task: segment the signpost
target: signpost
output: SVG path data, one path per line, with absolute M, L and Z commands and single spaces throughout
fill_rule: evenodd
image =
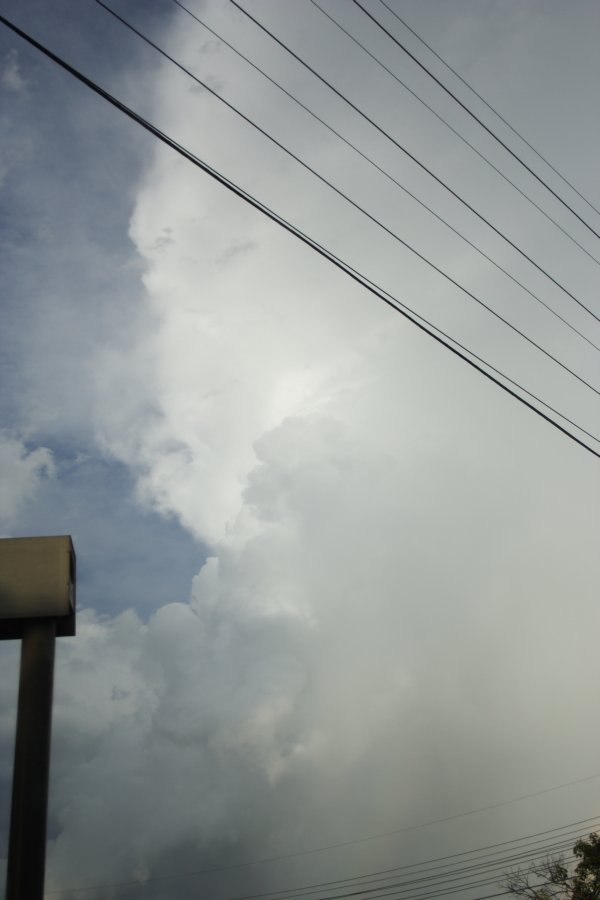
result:
M 76 580 L 75 553 L 70 536 L 0 539 L 0 639 L 22 639 L 21 656 L 6 895 L 6 900 L 39 900 L 43 897 L 46 844 L 46 831 L 55 637 L 75 635 L 75 588 Z

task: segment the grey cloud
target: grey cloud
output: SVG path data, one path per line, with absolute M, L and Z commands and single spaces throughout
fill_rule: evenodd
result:
M 253 241 L 244 241 L 242 242 L 234 243 L 223 251 L 217 259 L 217 264 L 226 264 L 232 261 L 236 257 L 240 255 L 251 251 L 258 245 Z
M 597 811 L 598 782 L 317 854 L 308 850 L 407 828 L 514 798 L 596 771 L 597 601 L 598 470 L 593 462 L 327 267 L 194 171 L 45 69 L 11 105 L 9 125 L 34 157 L 5 148 L 12 170 L 3 187 L 14 243 L 6 248 L 3 413 L 19 440 L 10 451 L 13 468 L 25 477 L 17 525 L 29 531 L 70 523 L 79 538 L 82 610 L 76 639 L 60 641 L 57 671 L 48 873 L 49 890 L 98 884 L 97 898 L 111 895 L 110 882 L 139 879 L 139 897 L 223 898 L 383 868 L 544 829 Z M 178 74 L 135 52 L 122 30 L 85 11 L 64 35 L 40 2 L 22 12 L 154 120 L 427 315 L 526 382 L 591 420 L 595 407 L 431 275 L 247 130 L 240 130 L 204 93 L 189 95 Z M 566 14 L 559 3 L 478 7 L 414 3 L 406 16 L 546 146 L 594 183 L 597 124 L 577 111 L 595 102 L 594 87 L 596 6 L 584 2 Z M 229 56 L 206 52 L 199 64 L 246 109 L 423 249 L 595 376 L 597 365 L 446 234 Z M 302 50 L 411 142 L 411 147 L 488 209 L 548 265 L 559 265 L 586 295 L 596 282 L 594 271 L 462 152 L 378 72 L 297 6 L 267 3 L 262 10 Z M 386 146 L 218 4 L 210 14 L 313 104 L 445 212 L 447 203 Z M 0 792 L 7 797 L 18 649 L 2 644 L 0 656 Z M 197 52 L 201 35 L 174 15 L 164 40 L 180 54 Z M 280 856 L 287 859 L 185 879 L 184 873 Z M 456 212 L 467 232 L 498 252 L 496 243 Z M 569 78 L 554 61 L 572 48 Z M 161 11 L 150 6 L 151 24 L 161 27 Z M 56 477 L 43 474 L 51 451 Z M 563 101 L 580 87 L 581 105 Z
M 145 625 L 131 613 L 104 622 L 86 613 L 77 640 L 63 643 L 57 685 L 53 816 L 58 828 L 50 853 L 51 883 L 79 884 L 148 876 L 148 896 L 161 896 L 161 884 L 151 881 L 181 866 L 190 871 L 206 869 L 217 859 L 235 860 L 282 853 L 414 823 L 476 805 L 483 783 L 491 800 L 505 797 L 517 772 L 561 772 L 571 737 L 553 732 L 557 704 L 564 696 L 563 676 L 546 653 L 568 626 L 573 637 L 562 658 L 580 684 L 580 704 L 569 712 L 573 727 L 584 727 L 591 747 L 598 737 L 585 711 L 594 694 L 593 630 L 563 605 L 560 590 L 548 594 L 547 585 L 567 577 L 539 526 L 553 500 L 543 498 L 547 474 L 541 470 L 526 489 L 514 478 L 520 460 L 506 460 L 507 472 L 491 483 L 467 454 L 450 453 L 425 437 L 381 451 L 341 406 L 327 421 L 320 416 L 290 419 L 261 439 L 245 496 L 255 529 L 242 517 L 195 579 L 191 603 L 164 606 Z M 347 397 L 347 408 L 377 420 L 387 404 L 364 386 Z M 203 885 L 208 896 L 221 897 L 224 883 L 240 891 L 245 872 Z M 356 848 L 354 865 L 373 866 L 383 851 L 378 845 Z M 257 889 L 268 887 L 275 876 L 268 869 L 251 874 Z M 538 736 L 551 729 L 554 738 L 540 762 Z M 304 861 L 303 878 L 320 876 L 320 860 Z M 580 500 L 573 496 L 559 500 L 565 521 Z M 452 837 L 478 842 L 467 821 Z M 185 897 L 197 886 L 176 880 L 168 885 Z M 520 515 L 493 508 L 500 493 Z M 428 835 L 412 851 L 433 855 Z M 472 527 L 487 509 L 487 531 Z M 122 704 L 113 702 L 115 683 L 123 693 Z M 564 542 L 557 532 L 550 539 L 554 550 Z M 534 590 L 541 563 L 548 571 Z M 520 636 L 514 635 L 514 616 L 520 617 Z M 302 830 L 297 830 L 297 808 L 302 808 Z M 594 767 L 590 753 L 580 765 Z
M 0 468 L 2 475 L 0 486 L 0 525 L 4 528 L 11 528 L 22 508 L 35 494 L 44 478 L 52 478 L 56 472 L 51 451 L 46 447 L 28 448 L 19 437 L 5 433 L 0 433 Z
M 17 94 L 23 94 L 27 89 L 27 82 L 19 65 L 17 50 L 10 50 L 4 57 L 2 61 L 2 68 L 0 72 L 0 85 L 7 91 Z

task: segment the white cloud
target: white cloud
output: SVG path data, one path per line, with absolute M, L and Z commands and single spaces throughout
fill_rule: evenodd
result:
M 17 94 L 23 94 L 27 89 L 27 83 L 23 75 L 19 64 L 17 51 L 11 49 L 4 57 L 0 71 L 0 85 L 7 91 Z
M 592 748 L 600 735 L 585 709 L 594 701 L 597 606 L 588 587 L 597 521 L 587 499 L 598 487 L 597 473 L 583 461 L 566 494 L 551 496 L 556 468 L 572 465 L 571 449 L 400 321 L 175 157 L 159 149 L 138 194 L 129 234 L 145 263 L 146 326 L 126 344 L 99 350 L 94 422 L 103 447 L 135 471 L 141 499 L 210 543 L 212 556 L 194 581 L 190 602 L 163 607 L 146 626 L 131 617 L 97 624 L 98 644 L 84 636 L 64 651 L 63 685 L 81 671 L 102 714 L 83 729 L 87 752 L 68 750 L 85 684 L 58 698 L 65 746 L 72 770 L 56 774 L 55 813 L 60 828 L 50 855 L 50 876 L 63 884 L 161 874 L 160 864 L 179 845 L 187 868 L 202 868 L 219 847 L 227 860 L 294 850 L 394 827 L 494 801 L 596 769 Z M 270 187 L 250 138 L 241 156 L 256 163 L 247 179 L 259 190 L 280 191 L 299 221 L 308 215 L 333 243 L 343 234 L 350 252 L 388 282 L 427 302 L 432 284 L 395 253 L 356 230 L 352 219 L 318 201 L 279 160 L 277 188 Z M 158 80 L 157 117 L 193 147 L 201 138 L 203 154 L 235 170 L 236 141 L 217 143 L 202 94 L 191 116 L 175 76 L 164 70 Z M 479 838 L 467 822 L 439 840 L 459 849 Z M 567 667 L 580 686 L 576 704 L 570 702 L 563 675 Z M 537 811 L 520 811 L 520 830 L 538 826 Z M 569 712 L 570 730 L 555 729 L 557 704 Z M 437 286 L 433 300 L 451 318 L 449 296 Z M 585 508 L 574 547 L 568 521 Z M 194 43 L 193 35 L 177 34 L 180 56 Z M 368 864 L 380 851 L 367 846 L 355 857 Z M 260 91 L 252 99 L 261 114 L 271 103 Z M 573 728 L 585 739 L 571 754 Z M 568 802 L 555 814 L 565 821 Z
M 600 624 L 591 586 L 580 581 L 578 567 L 591 551 L 595 532 L 590 526 L 587 546 L 564 547 L 564 535 L 549 528 L 544 471 L 527 488 L 515 478 L 519 461 L 509 459 L 493 473 L 466 450 L 452 450 L 416 427 L 418 412 L 405 416 L 403 441 L 392 445 L 388 412 L 395 392 L 385 373 L 394 363 L 394 341 L 377 347 L 383 377 L 373 385 L 361 384 L 324 410 L 288 418 L 262 437 L 242 494 L 242 511 L 194 581 L 190 602 L 165 605 L 145 625 L 131 612 L 110 620 L 83 613 L 77 639 L 61 641 L 55 707 L 52 819 L 56 832 L 49 853 L 49 886 L 82 885 L 169 874 L 168 853 L 175 847 L 188 848 L 175 871 L 205 869 L 215 857 L 225 862 L 291 851 L 416 822 L 490 802 L 596 770 L 593 749 L 600 735 L 587 710 L 595 701 L 595 635 Z M 584 484 L 572 494 L 549 501 L 567 521 L 580 507 Z M 513 828 L 537 830 L 536 810 L 515 809 Z M 447 842 L 479 842 L 467 823 L 454 828 Z M 364 867 L 379 857 L 377 845 L 354 851 Z M 198 890 L 195 882 L 166 882 L 170 890 Z M 556 728 L 557 710 L 568 710 L 569 729 Z M 587 740 L 574 757 L 571 751 L 574 730 Z M 558 817 L 568 821 L 569 801 L 559 797 Z M 561 647 L 558 667 L 547 648 Z
M 255 462 L 254 441 L 289 415 L 321 405 L 343 388 L 355 354 L 352 344 L 357 328 L 370 329 L 378 322 L 368 304 L 360 304 L 352 291 L 341 297 L 330 274 L 332 289 L 326 313 L 321 312 L 322 298 L 311 287 L 314 274 L 285 276 L 280 261 L 288 254 L 290 241 L 201 179 L 188 172 L 176 158 L 163 158 L 161 154 L 138 201 L 131 232 L 148 265 L 145 280 L 151 313 L 156 324 L 154 334 L 120 357 L 105 356 L 99 368 L 106 381 L 97 412 L 97 421 L 107 448 L 141 472 L 140 490 L 145 499 L 164 512 L 176 512 L 188 528 L 204 539 L 217 540 L 238 514 L 244 478 Z M 230 255 L 244 237 L 244 245 L 260 246 L 263 251 Z M 171 237 L 169 245 L 157 245 L 156 238 L 168 223 Z M 122 383 L 130 386 L 115 405 L 112 400 Z M 265 254 L 276 263 L 270 271 L 263 266 Z
M 144 267 L 141 311 L 130 281 L 84 303 L 60 281 L 38 309 L 29 352 L 36 399 L 28 417 L 41 429 L 93 431 L 104 452 L 126 463 L 136 477 L 140 499 L 211 544 L 211 556 L 194 580 L 190 595 L 159 609 L 146 623 L 131 611 L 111 619 L 89 609 L 80 614 L 77 639 L 61 641 L 57 670 L 48 887 L 74 886 L 147 877 L 298 850 L 423 821 L 595 771 L 599 724 L 588 713 L 596 702 L 596 636 L 598 632 L 597 471 L 560 439 L 411 330 L 386 309 L 170 153 L 159 149 L 137 192 L 129 233 Z M 310 191 L 292 167 L 240 132 L 200 94 L 182 93 L 179 76 L 161 69 L 155 79 L 154 115 L 174 134 L 272 200 L 404 296 L 431 306 L 498 353 L 502 348 L 452 303 L 452 297 L 335 204 Z M 8 473 L 3 505 L 11 513 L 53 472 L 50 451 L 7 437 L 0 446 Z M 298 128 L 295 137 L 327 167 L 351 180 L 356 172 L 344 154 Z M 238 89 L 257 114 L 285 132 L 288 121 L 269 93 L 245 79 Z M 415 840 L 424 858 L 446 843 L 459 850 L 479 842 L 478 824 Z M 369 200 L 423 240 L 438 240 L 378 186 Z M 502 827 L 543 829 L 546 810 L 520 809 L 489 825 L 486 840 Z M 62 251 L 104 276 L 112 267 L 83 239 Z M 379 860 L 380 845 L 368 844 L 336 859 L 344 869 Z M 183 25 L 170 35 L 181 56 L 197 51 L 199 35 Z M 155 896 L 197 896 L 196 882 L 156 885 Z M 15 656 L 3 653 L 2 708 L 8 708 Z M 485 276 L 462 255 L 452 259 L 476 280 Z M 229 90 L 234 77 L 222 61 L 215 74 Z M 568 819 L 569 799 L 554 806 L 555 822 Z M 239 881 L 269 877 L 245 869 Z M 352 186 L 368 195 L 367 181 L 356 177 Z M 3 741 L 8 744 L 9 724 L 0 718 Z M 316 872 L 320 863 L 312 858 L 302 867 Z M 445 152 L 429 141 L 428 153 Z
M 5 529 L 9 529 L 15 517 L 25 504 L 35 493 L 44 478 L 52 478 L 56 472 L 51 451 L 44 447 L 29 450 L 21 439 L 6 433 L 0 433 L 0 468 L 2 475 L 0 482 L 0 524 Z

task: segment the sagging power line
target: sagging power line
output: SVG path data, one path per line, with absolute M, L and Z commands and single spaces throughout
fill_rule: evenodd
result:
M 588 198 L 538 150 L 534 147 L 524 135 L 519 131 L 494 107 L 453 67 L 402 18 L 385 0 L 378 1 L 423 45 L 475 96 L 517 137 L 548 167 L 591 209 L 600 216 L 600 210 L 590 202 Z
M 596 321 L 600 322 L 600 317 L 509 238 L 497 227 L 478 211 L 437 175 L 366 113 L 362 110 L 297 54 L 262 23 L 235 0 L 229 2 L 288 53 L 322 83 L 395 146 L 439 184 L 462 205 L 472 213 L 540 272 L 559 288 L 562 292 L 593 317 Z
M 342 878 L 236 896 L 229 900 L 300 900 L 305 897 L 317 897 L 321 900 L 337 900 L 361 896 L 368 900 L 384 897 L 397 896 L 409 900 L 405 895 L 418 887 L 420 898 L 424 897 L 423 890 L 437 890 L 431 896 L 440 896 L 439 891 L 443 884 L 442 894 L 494 884 L 509 865 L 526 863 L 548 853 L 564 853 L 572 847 L 575 840 L 584 836 L 592 829 L 597 828 L 598 817 L 597 816 L 508 840 L 445 855 Z M 99 890 L 142 889 L 150 885 L 234 870 L 257 863 L 248 863 L 194 870 L 148 877 L 145 881 L 133 880 L 45 891 L 45 897 L 65 892 L 82 894 Z
M 311 237 L 187 149 L 81 72 L 1 14 L 0 22 L 126 116 L 208 175 L 239 198 L 277 224 L 331 263 L 349 277 L 448 350 L 535 414 L 595 457 L 600 459 L 600 453 L 540 409 L 489 371 L 499 372 L 485 362 L 481 365 L 468 355 L 469 351 L 458 347 L 458 342 L 449 343 L 447 337 L 440 332 L 389 293 L 380 289 L 364 276 Z M 551 409 L 548 404 L 528 391 L 522 389 L 526 394 L 546 408 Z M 579 426 L 574 426 L 597 441 L 598 439 Z M 575 424 L 563 414 L 557 413 L 564 420 Z
M 475 121 L 531 175 L 536 180 L 596 237 L 600 239 L 600 232 L 597 231 L 572 207 L 540 176 L 488 126 L 462 101 L 445 85 L 443 81 L 432 72 L 368 10 L 364 7 L 360 0 L 351 1 L 381 30 L 411 59 L 431 78 Z
M 373 53 L 316 0 L 310 0 L 311 4 L 317 9 L 381 68 L 387 73 L 446 127 L 464 144 L 482 160 L 561 232 L 565 237 L 575 245 L 596 264 L 600 266 L 600 260 L 595 256 L 528 194 L 521 188 L 455 127 L 437 111 L 380 59 L 377 55 Z M 174 0 L 177 4 L 178 0 Z
M 193 12 L 179 0 L 172 0 L 173 3 L 214 36 L 308 114 L 351 149 L 376 170 L 418 204 L 509 279 L 594 349 L 600 351 L 600 346 L 572 324 L 539 296 L 448 221 L 381 166 L 316 113 L 244 54 L 203 19 Z M 316 6 L 315 0 L 311 0 Z M 328 13 L 322 11 L 329 17 Z
M 399 235 L 320 173 L 238 108 L 204 80 L 197 76 L 105 3 L 101 0 L 94 1 L 128 29 L 207 91 L 296 162 L 392 238 L 415 255 L 423 262 L 507 327 L 595 394 L 600 397 L 600 390 L 550 352 L 474 293 L 459 282 L 410 243 Z

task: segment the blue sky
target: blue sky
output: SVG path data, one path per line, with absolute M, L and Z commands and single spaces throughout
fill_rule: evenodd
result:
M 112 615 L 122 606 L 122 595 L 145 616 L 171 598 L 184 596 L 203 558 L 202 548 L 179 526 L 175 518 L 153 515 L 135 501 L 135 482 L 127 468 L 98 450 L 81 410 L 79 367 L 87 366 L 86 355 L 102 335 L 108 341 L 118 340 L 119 330 L 130 327 L 139 295 L 138 272 L 126 272 L 131 253 L 127 236 L 127 205 L 121 202 L 123 185 L 132 183 L 143 149 L 133 130 L 97 101 L 93 101 L 65 76 L 45 65 L 39 56 L 21 46 L 18 59 L 19 73 L 31 58 L 22 89 L 10 105 L 10 123 L 7 155 L 10 174 L 3 185 L 3 303 L 2 362 L 5 374 L 1 398 L 3 427 L 10 433 L 25 434 L 25 449 L 41 445 L 50 449 L 56 472 L 12 521 L 13 534 L 72 533 L 80 555 L 79 576 L 80 603 Z M 113 40 L 113 62 L 90 52 L 94 42 L 105 43 L 107 19 L 90 6 L 84 13 L 89 20 L 84 28 L 76 27 L 67 9 L 52 11 L 61 26 L 54 31 L 66 41 L 71 54 L 83 59 L 95 56 L 98 74 L 115 75 L 114 62 L 124 50 Z M 109 149 L 110 161 L 94 152 L 101 142 Z M 44 4 L 32 5 L 31 16 L 43 16 Z M 5 60 L 17 61 L 16 50 L 5 49 Z M 90 127 L 81 129 L 81 115 L 88 115 Z M 60 89 L 48 90 L 49 76 Z
M 4 29 L 0 33 L 0 251 L 1 255 L 0 530 L 4 535 L 72 533 L 78 556 L 78 635 L 60 643 L 57 664 L 47 880 L 53 895 L 109 896 L 109 884 L 134 880 L 136 897 L 222 897 L 370 871 L 499 841 L 597 814 L 600 778 L 449 823 L 307 856 L 304 851 L 459 814 L 596 773 L 598 722 L 589 713 L 597 694 L 598 466 L 594 459 L 414 330 L 403 320 L 151 138 Z M 187 146 L 515 379 L 595 432 L 599 398 L 487 314 L 129 33 L 96 4 L 24 2 L 1 12 Z M 428 1 L 392 5 L 598 205 L 596 94 L 598 8 L 595 3 Z M 271 86 L 167 0 L 114 3 L 118 10 L 376 216 L 594 385 L 600 383 L 597 353 Z M 312 4 L 259 1 L 251 10 L 586 303 L 597 310 L 598 267 L 324 19 Z M 222 0 L 189 6 L 597 343 L 599 325 Z M 331 0 L 325 6 L 595 255 L 600 254 L 594 237 L 498 148 L 349 4 Z M 0 647 L 0 792 L 6 797 L 10 778 L 17 647 Z M 600 218 L 520 144 L 520 151 L 597 226 Z M 286 861 L 218 872 L 201 881 L 170 876 L 277 856 Z M 6 815 L 0 824 L 0 860 L 6 853 Z
M 79 555 L 78 578 L 81 606 L 90 606 L 104 614 L 114 615 L 122 609 L 122 596 L 145 617 L 165 603 L 185 596 L 192 578 L 203 561 L 201 548 L 176 520 L 142 510 L 136 502 L 133 479 L 124 465 L 93 457 L 80 461 L 51 449 L 58 469 L 55 478 L 46 481 L 19 519 L 18 533 L 69 533 L 73 535 Z

